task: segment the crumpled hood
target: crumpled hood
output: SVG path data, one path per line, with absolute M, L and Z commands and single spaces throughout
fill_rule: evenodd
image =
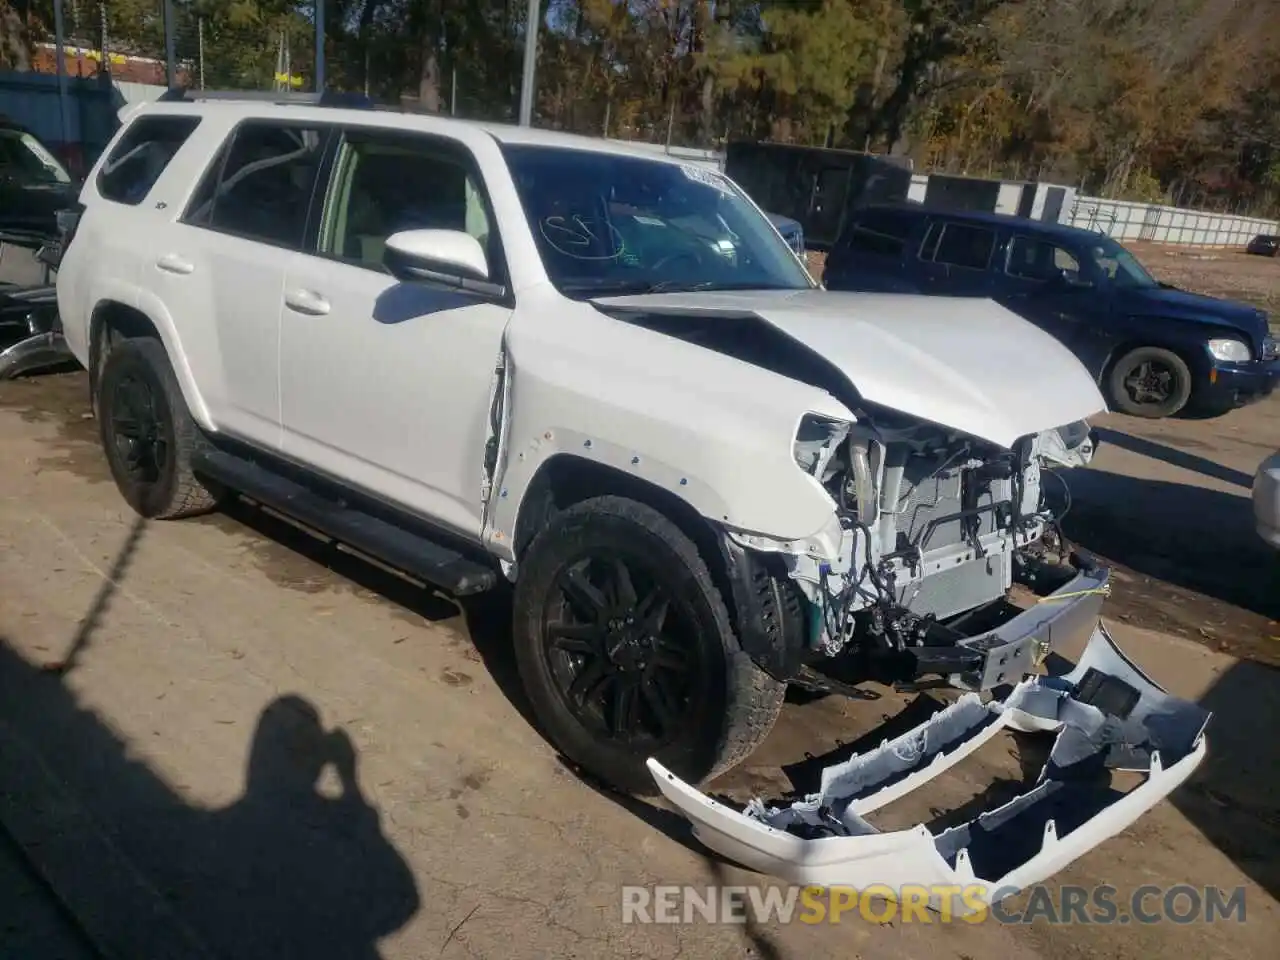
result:
M 729 323 L 757 317 L 834 364 L 864 400 L 1010 447 L 1021 437 L 1084 419 L 1107 408 L 1092 376 L 1065 346 L 1013 313 L 988 299 L 835 292 L 818 290 L 667 293 L 601 298 L 592 301 L 606 310 L 707 317 L 707 321 Z

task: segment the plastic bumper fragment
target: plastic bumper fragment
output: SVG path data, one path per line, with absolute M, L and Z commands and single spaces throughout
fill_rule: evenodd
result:
M 1075 577 L 1036 604 L 993 631 L 959 641 L 957 646 L 983 655 L 979 670 L 950 675 L 950 682 L 959 689 L 985 691 L 1004 685 L 1010 685 L 1036 669 L 1050 650 L 1082 641 L 1096 628 L 1104 599 L 1109 589 L 1110 571 L 1086 557 L 1079 557 L 1080 565 Z
M 781 809 L 754 799 L 742 813 L 709 798 L 650 758 L 648 767 L 664 797 L 691 822 L 695 835 L 709 849 L 743 865 L 795 884 L 856 888 L 981 888 L 984 897 L 955 898 L 947 907 L 959 916 L 1044 880 L 1134 822 L 1190 776 L 1205 757 L 1208 710 L 1168 694 L 1136 667 L 1099 623 L 1076 669 L 1062 677 L 1024 679 L 1004 701 L 984 704 L 971 692 L 915 729 L 823 772 L 818 792 Z M 904 830 L 880 832 L 864 816 L 916 790 L 970 755 L 1004 728 L 1056 734 L 1049 759 L 1031 790 L 965 824 L 935 834 L 923 824 Z M 1123 795 L 1107 786 L 1107 769 L 1133 770 L 1146 775 L 1141 784 Z M 943 909 L 935 893 L 930 905 Z

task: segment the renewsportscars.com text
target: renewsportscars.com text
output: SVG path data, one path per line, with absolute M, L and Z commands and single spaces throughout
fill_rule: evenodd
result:
M 671 885 L 622 887 L 621 922 L 666 924 L 767 922 L 818 924 L 860 920 L 873 923 L 970 923 L 995 922 L 1005 924 L 1125 924 L 1245 922 L 1245 888 L 1143 885 L 1125 893 L 1110 885 L 1047 887 L 1039 884 L 1025 891 L 994 889 L 977 884 L 942 886 L 908 885 L 896 890 L 882 884 L 859 890 L 850 887 L 746 886 L 699 887 Z

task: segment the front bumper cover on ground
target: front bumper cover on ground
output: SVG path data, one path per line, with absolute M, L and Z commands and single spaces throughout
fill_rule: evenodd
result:
M 702 794 L 651 759 L 648 767 L 664 797 L 692 823 L 695 835 L 706 847 L 740 864 L 796 884 L 898 891 L 908 888 L 981 890 L 983 895 L 945 906 L 960 916 L 1044 880 L 1131 824 L 1189 777 L 1205 757 L 1208 710 L 1168 694 L 1137 668 L 1099 623 L 1077 667 L 1066 676 L 1033 678 L 1019 683 L 1004 701 L 984 704 L 976 693 L 968 693 L 915 729 L 865 754 L 824 770 L 819 792 L 785 808 L 770 807 L 756 800 L 740 813 Z M 880 832 L 863 817 L 923 786 L 1005 730 L 1057 733 L 1049 758 L 1034 787 L 1002 806 L 937 834 L 922 824 L 907 830 Z M 1106 782 L 1109 768 L 1144 773 L 1144 782 L 1125 794 L 1114 791 Z M 939 893 L 930 893 L 931 907 L 944 910 Z

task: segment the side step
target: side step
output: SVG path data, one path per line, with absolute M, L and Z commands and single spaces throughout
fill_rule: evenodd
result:
M 498 579 L 495 570 L 468 558 L 460 552 L 345 505 L 320 496 L 300 484 L 251 461 L 220 450 L 199 451 L 193 458 L 193 468 L 228 487 L 283 513 L 357 550 L 375 557 L 389 565 L 460 596 L 480 593 L 493 587 Z

